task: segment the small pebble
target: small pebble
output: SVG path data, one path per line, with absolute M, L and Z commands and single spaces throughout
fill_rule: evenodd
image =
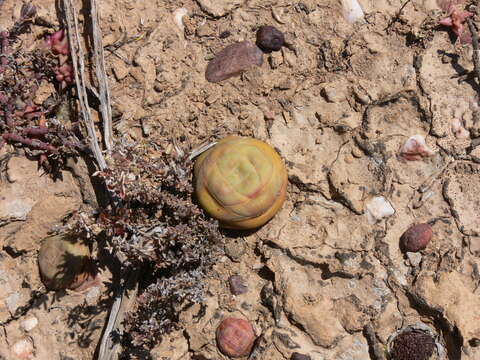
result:
M 21 321 L 20 325 L 23 330 L 27 332 L 28 332 L 34 329 L 38 324 L 38 320 L 36 317 L 32 316 Z
M 238 295 L 246 293 L 248 289 L 243 278 L 239 275 L 232 275 L 234 276 L 230 276 L 228 280 L 231 293 L 234 295 Z
M 301 354 L 297 352 L 293 352 L 291 356 L 291 360 L 311 360 L 311 357 L 307 355 Z
M 32 357 L 34 348 L 32 342 L 27 339 L 23 339 L 18 341 L 12 346 L 12 351 L 18 358 L 23 359 L 29 359 Z
M 391 216 L 396 212 L 389 201 L 382 196 L 376 196 L 369 200 L 365 205 L 367 218 L 369 223 L 373 225 L 374 224 L 382 220 L 383 218 Z
M 256 42 L 257 46 L 265 52 L 269 53 L 273 51 L 279 51 L 285 43 L 285 39 L 283 33 L 276 28 L 272 26 L 261 26 L 258 30 L 256 34 Z
M 220 39 L 224 39 L 228 38 L 231 34 L 231 32 L 227 30 L 225 31 L 224 31 L 221 33 L 220 33 L 219 37 Z
M 406 254 L 412 267 L 418 267 L 420 264 L 422 260 L 422 256 L 421 253 L 407 252 L 407 254 Z
M 209 63 L 206 70 L 205 75 L 206 80 L 214 83 L 222 81 L 234 76 L 238 75 L 244 71 L 255 65 L 260 67 L 263 63 L 263 53 L 256 45 L 248 41 L 244 41 L 242 42 L 238 42 L 228 46 L 219 52 Z
M 413 225 L 402 235 L 401 240 L 401 244 L 403 247 L 403 249 L 409 252 L 416 252 L 421 250 L 425 248 L 430 241 L 433 235 L 433 231 L 430 225 L 425 223 L 423 224 L 417 224 Z
M 423 158 L 432 156 L 436 153 L 428 147 L 423 136 L 418 134 L 410 137 L 405 143 L 401 149 L 399 154 L 402 159 L 409 161 L 414 161 L 423 159 Z
M 224 246 L 226 255 L 233 261 L 235 262 L 239 262 L 246 251 L 246 245 L 244 240 L 240 238 L 233 238 L 228 241 Z

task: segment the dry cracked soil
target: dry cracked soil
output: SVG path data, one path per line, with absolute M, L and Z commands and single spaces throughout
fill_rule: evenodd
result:
M 231 134 L 251 136 L 273 144 L 287 164 L 289 179 L 287 199 L 281 211 L 267 225 L 248 235 L 226 239 L 226 253 L 214 267 L 202 314 L 197 304 L 179 315 L 183 328 L 168 335 L 150 353 L 153 360 L 227 359 L 216 347 L 215 330 L 223 316 L 236 316 L 250 320 L 258 337 L 250 359 L 269 360 L 291 359 L 294 353 L 308 355 L 311 360 L 387 360 L 385 350 L 391 335 L 410 325 L 428 327 L 436 336 L 442 360 L 480 359 L 480 176 L 480 122 L 478 118 L 478 83 L 471 75 L 473 46 L 460 44 L 449 30 L 437 25 L 443 13 L 434 0 L 358 0 L 365 13 L 365 21 L 353 24 L 346 22 L 341 1 L 199 0 L 114 1 L 102 0 L 99 5 L 116 136 L 128 142 L 160 143 L 177 136 L 190 147 Z M 37 255 L 42 240 L 65 217 L 96 199 L 83 163 L 71 164 L 56 181 L 38 171 L 37 161 L 15 155 L 2 164 L 0 200 L 0 359 L 93 359 L 111 303 L 106 290 L 109 273 L 100 274 L 103 281 L 83 292 L 69 291 L 60 295 L 45 290 L 37 269 Z M 253 40 L 260 25 L 273 25 L 285 33 L 288 47 L 264 56 L 264 64 L 220 83 L 209 83 L 204 79 L 207 63 L 224 47 L 238 41 Z M 431 223 L 434 237 L 424 250 L 417 253 L 402 253 L 399 238 L 412 223 Z M 410 162 L 398 156 L 403 145 L 413 135 L 424 136 L 430 155 Z M 21 3 L 5 0 L 0 11 L 0 28 L 9 28 L 19 15 Z M 39 15 L 53 24 L 60 24 L 54 0 L 35 1 Z M 232 296 L 226 279 L 240 273 L 248 287 L 245 293 Z M 32 46 L 45 29 L 35 25 L 22 39 L 25 47 Z M 186 9 L 181 22 L 174 20 L 179 8 Z M 81 25 L 87 12 L 79 12 Z M 11 151 L 7 145 L 0 155 Z

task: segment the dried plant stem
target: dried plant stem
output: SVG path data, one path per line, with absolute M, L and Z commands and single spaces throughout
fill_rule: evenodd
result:
M 113 138 L 111 105 L 109 88 L 105 68 L 105 61 L 102 40 L 102 33 L 99 24 L 98 4 L 96 0 L 91 0 L 91 16 L 92 26 L 93 48 L 96 72 L 98 82 L 99 90 L 100 109 L 103 121 L 104 139 L 107 151 L 110 152 L 112 147 Z
M 71 58 L 74 70 L 75 79 L 81 111 L 83 116 L 84 123 L 87 129 L 89 146 L 101 171 L 107 168 L 106 162 L 101 151 L 96 134 L 94 124 L 91 116 L 86 89 L 84 58 L 84 54 L 79 35 L 77 13 L 71 0 L 63 0 L 68 28 L 68 33 L 71 52 Z
M 470 18 L 467 18 L 466 20 L 468 24 L 472 36 L 473 58 L 473 62 L 475 74 L 476 78 L 477 76 L 477 80 L 480 84 L 480 57 L 479 40 L 477 31 L 473 22 Z
M 131 308 L 136 298 L 138 287 L 138 280 L 140 273 L 139 269 L 136 269 L 131 272 L 128 279 L 123 287 L 117 290 L 117 294 L 111 308 L 107 324 L 103 335 L 100 341 L 99 351 L 97 360 L 113 360 L 117 359 L 121 349 L 121 345 L 118 343 L 114 343 L 113 339 L 111 335 L 113 331 L 120 332 L 125 315 Z

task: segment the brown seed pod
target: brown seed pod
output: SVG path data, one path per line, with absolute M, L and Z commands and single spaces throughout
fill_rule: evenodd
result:
M 412 252 L 417 252 L 425 248 L 430 241 L 433 235 L 433 231 L 431 225 L 424 223 L 422 224 L 417 224 L 413 225 L 402 235 L 401 240 L 401 245 L 405 251 Z
M 243 357 L 250 354 L 255 340 L 255 334 L 251 325 L 247 320 L 229 317 L 222 320 L 216 331 L 216 339 L 218 347 L 223 354 L 235 358 Z
M 48 288 L 53 290 L 57 290 L 69 288 L 73 289 L 79 287 L 88 277 L 87 265 L 90 263 L 90 252 L 88 247 L 81 241 L 67 234 L 61 234 L 46 238 L 39 252 L 38 258 L 40 273 L 43 281 Z
M 285 40 L 283 33 L 276 28 L 272 26 L 261 26 L 258 30 L 256 34 L 256 42 L 257 46 L 265 52 L 269 53 L 273 51 L 279 51 L 284 44 Z

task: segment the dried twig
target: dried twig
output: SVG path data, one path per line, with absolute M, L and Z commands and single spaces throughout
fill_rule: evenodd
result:
M 112 360 L 117 359 L 121 349 L 121 344 L 113 342 L 112 332 L 120 332 L 125 315 L 131 308 L 136 297 L 138 289 L 138 280 L 140 272 L 139 269 L 134 269 L 130 274 L 126 284 L 118 289 L 117 290 L 117 294 L 111 308 L 107 324 L 103 335 L 100 341 L 99 351 L 97 360 Z
M 100 170 L 105 170 L 107 166 L 99 145 L 89 107 L 86 89 L 86 81 L 84 71 L 84 54 L 79 35 L 78 25 L 77 12 L 72 3 L 71 0 L 63 0 L 68 29 L 68 33 L 71 51 L 71 58 L 74 70 L 75 79 L 80 107 L 82 112 L 84 122 L 87 129 L 89 146 L 96 160 Z
M 474 69 L 477 80 L 480 84 L 480 57 L 479 40 L 477 31 L 473 22 L 470 18 L 467 18 L 466 20 L 470 30 L 472 36 L 473 58 Z
M 104 54 L 102 42 L 102 33 L 99 24 L 98 4 L 96 0 L 91 0 L 91 16 L 92 26 L 93 48 L 96 67 L 96 73 L 98 82 L 99 90 L 100 110 L 102 115 L 103 123 L 105 145 L 109 153 L 111 151 L 113 138 L 111 106 L 109 89 L 106 75 Z

